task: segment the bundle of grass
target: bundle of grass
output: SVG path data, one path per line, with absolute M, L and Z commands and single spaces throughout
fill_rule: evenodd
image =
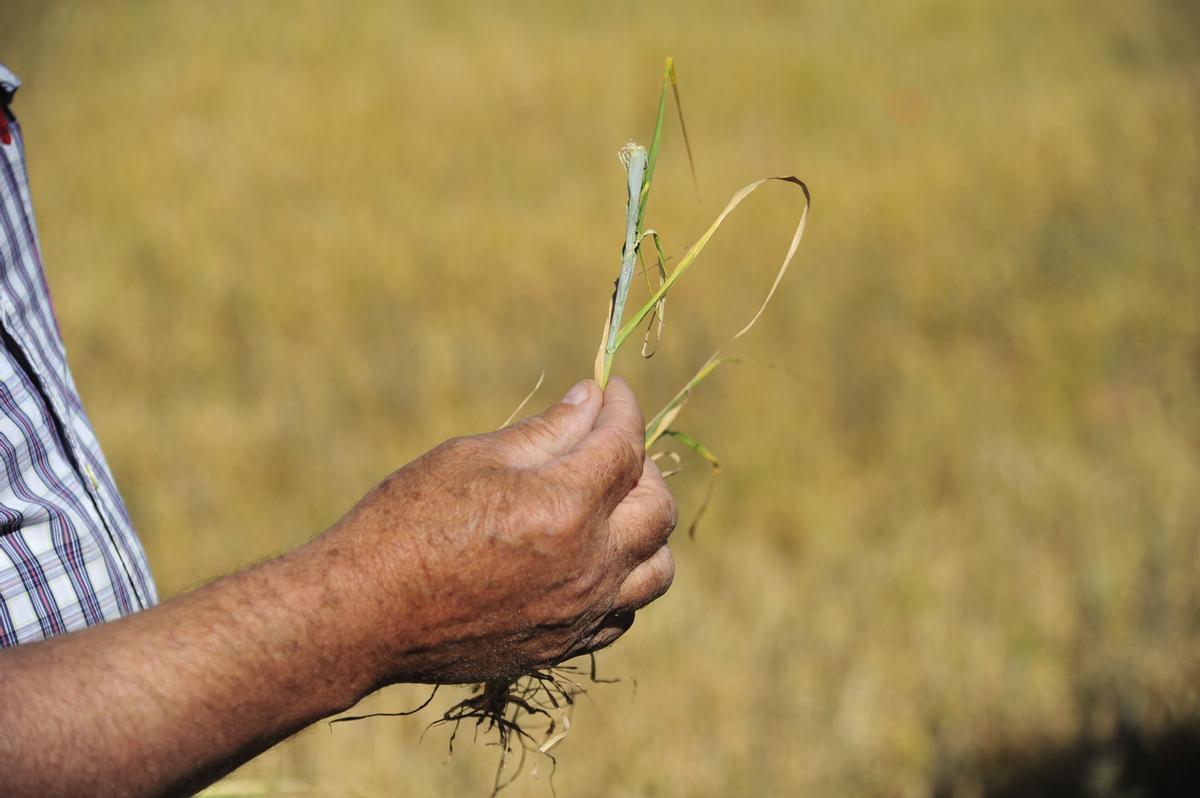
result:
M 721 225 L 748 196 L 770 181 L 794 185 L 803 192 L 803 208 L 785 256 L 764 301 L 747 324 L 730 339 L 741 338 L 757 323 L 776 291 L 796 253 L 805 230 L 811 198 L 807 185 L 794 176 L 762 178 L 738 190 L 703 235 L 676 259 L 667 258 L 659 233 L 643 224 L 657 163 L 669 95 L 673 95 L 694 184 L 694 163 L 679 101 L 678 85 L 672 59 L 666 59 L 654 130 L 648 148 L 630 141 L 618 153 L 626 172 L 628 191 L 626 221 L 620 271 L 609 304 L 595 366 L 595 378 L 601 387 L 607 386 L 617 353 L 646 322 L 641 355 L 651 356 L 664 329 L 667 298 L 672 287 L 690 269 Z M 533 672 L 519 678 L 499 680 L 473 686 L 469 696 L 450 707 L 430 727 L 449 725 L 451 749 L 463 723 L 472 724 L 475 734 L 494 735 L 501 752 L 493 786 L 493 796 L 522 772 L 528 754 L 548 757 L 552 767 L 557 766 L 552 751 L 565 737 L 570 725 L 569 710 L 584 691 L 583 679 L 593 684 L 608 681 L 597 678 L 594 654 L 587 671 L 573 663 Z M 659 446 L 669 439 L 708 463 L 712 471 L 707 490 L 688 530 L 692 536 L 709 499 L 720 464 L 710 449 L 674 425 L 695 389 L 723 364 L 738 362 L 715 351 L 688 382 L 646 423 L 645 448 L 654 460 L 670 459 L 672 466 L 663 472 L 668 477 L 678 473 L 683 462 L 679 454 Z M 627 305 L 636 274 L 645 275 L 648 297 L 627 317 Z M 430 704 L 437 688 L 424 704 L 406 713 L 386 713 L 342 718 L 335 722 L 387 715 L 410 715 Z M 653 243 L 653 267 L 647 267 L 643 252 L 646 241 Z M 506 422 L 515 418 L 541 385 L 541 379 Z M 519 754 L 515 766 L 508 766 L 514 753 Z

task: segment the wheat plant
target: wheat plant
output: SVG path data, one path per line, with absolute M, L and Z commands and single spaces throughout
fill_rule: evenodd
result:
M 768 182 L 777 181 L 797 187 L 803 194 L 803 208 L 785 255 L 766 296 L 752 318 L 730 340 L 741 338 L 756 324 L 770 302 L 794 258 L 806 228 L 811 199 L 807 185 L 795 176 L 765 177 L 738 189 L 706 231 L 677 258 L 668 258 L 659 232 L 643 225 L 659 155 L 668 101 L 673 95 L 694 186 L 697 182 L 691 146 L 679 101 L 678 82 L 672 58 L 666 59 L 650 147 L 631 141 L 621 148 L 618 156 L 626 172 L 627 197 L 625 226 L 619 274 L 610 300 L 594 368 L 594 378 L 603 389 L 612 375 L 616 355 L 646 322 L 641 349 L 642 357 L 651 357 L 664 331 L 667 296 L 679 279 L 691 269 L 716 232 L 747 197 Z M 577 697 L 586 692 L 584 684 L 611 681 L 598 678 L 594 654 L 586 670 L 575 662 L 535 671 L 515 679 L 502 679 L 472 686 L 470 695 L 449 708 L 431 726 L 450 726 L 450 751 L 464 722 L 472 726 L 475 738 L 493 736 L 501 752 L 493 785 L 493 796 L 520 775 L 530 754 L 546 758 L 555 768 L 554 748 L 568 735 L 571 709 Z M 671 477 L 681 470 L 681 459 L 674 453 L 654 448 L 667 437 L 703 459 L 710 466 L 713 479 L 719 472 L 719 460 L 707 446 L 673 425 L 693 393 L 720 365 L 739 361 L 715 351 L 686 383 L 645 425 L 645 448 L 653 460 L 668 458 L 674 465 L 663 473 Z M 645 275 L 648 295 L 631 313 L 626 313 L 635 276 Z M 332 722 L 354 721 L 370 717 L 411 715 L 427 706 L 438 692 L 436 687 L 426 702 L 412 711 L 343 717 Z M 688 530 L 691 536 L 711 496 L 712 479 Z M 544 382 L 544 371 L 531 391 L 504 424 L 516 417 Z M 643 250 L 647 240 L 653 244 L 652 268 L 646 266 Z

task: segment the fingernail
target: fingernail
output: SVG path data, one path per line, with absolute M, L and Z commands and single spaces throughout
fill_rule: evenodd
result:
M 588 398 L 589 392 L 585 381 L 581 381 L 573 386 L 562 399 L 562 402 L 573 405 L 577 405 L 583 402 Z

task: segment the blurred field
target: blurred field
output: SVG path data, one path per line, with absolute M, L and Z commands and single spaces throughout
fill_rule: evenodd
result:
M 673 127 L 647 220 L 677 249 L 701 232 L 736 187 L 764 174 L 797 173 L 815 190 L 809 237 L 774 307 L 737 351 L 793 372 L 747 369 L 718 376 L 687 411 L 684 426 L 721 454 L 726 473 L 698 539 L 677 541 L 677 585 L 600 664 L 626 683 L 597 687 L 576 713 L 555 782 L 560 796 L 974 795 L 1001 789 L 1041 754 L 1080 745 L 1103 751 L 1121 733 L 1152 739 L 1200 724 L 1200 16 L 1190 2 L 829 3 L 539 4 L 264 2 L 25 3 L 0 9 L 0 57 L 27 80 L 14 107 L 24 123 L 47 267 L 77 379 L 167 596 L 308 539 L 385 474 L 448 436 L 498 425 L 546 368 L 542 405 L 589 372 L 623 231 L 623 177 L 615 152 L 626 139 L 649 135 L 662 56 L 676 56 L 703 191 L 696 200 Z M 419 733 L 454 696 L 446 693 L 418 717 L 313 728 L 241 770 L 223 789 L 334 796 L 486 795 L 496 750 L 466 744 L 447 759 L 443 732 Z M 657 405 L 754 310 L 785 247 L 797 208 L 795 193 L 776 187 L 751 200 L 682 284 L 660 354 L 622 367 L 648 405 Z M 1087 795 L 1120 795 L 1118 754 L 1086 760 Z M 415 705 L 424 692 L 398 686 L 365 705 L 394 711 Z M 699 466 L 676 483 L 686 513 L 704 486 Z M 544 771 L 511 787 L 511 796 L 549 796 Z

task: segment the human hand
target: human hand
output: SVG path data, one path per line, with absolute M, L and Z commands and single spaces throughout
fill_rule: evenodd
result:
M 364 650 L 379 684 L 401 681 L 467 683 L 520 675 L 611 644 L 631 625 L 635 611 L 663 594 L 671 584 L 675 567 L 666 542 L 676 523 L 676 505 L 657 466 L 645 455 L 643 415 L 629 385 L 617 377 L 603 393 L 594 381 L 583 381 L 544 413 L 493 433 L 452 439 L 390 475 L 317 542 L 336 550 L 347 589 L 359 599 L 347 603 L 351 638 Z

